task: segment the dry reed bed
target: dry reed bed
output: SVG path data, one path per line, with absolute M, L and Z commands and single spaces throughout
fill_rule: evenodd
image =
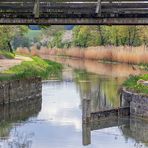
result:
M 34 46 L 32 46 L 30 51 L 26 48 L 20 48 L 16 51 L 22 54 L 41 55 L 41 54 L 50 55 L 59 55 L 77 58 L 81 58 L 93 60 L 101 60 L 119 62 L 131 64 L 138 64 L 142 63 L 144 64 L 148 64 L 148 49 L 144 48 L 143 46 L 137 47 L 125 47 L 121 46 L 119 47 L 109 46 L 103 47 L 105 46 L 94 47 L 82 48 L 78 48 L 60 49 L 49 49 L 45 47 L 41 47 L 41 49 L 39 50 Z

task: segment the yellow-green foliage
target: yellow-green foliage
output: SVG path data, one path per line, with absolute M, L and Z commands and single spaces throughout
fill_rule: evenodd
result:
M 128 79 L 125 81 L 123 85 L 128 89 L 133 90 L 131 91 L 136 91 L 136 92 L 148 94 L 148 86 L 146 86 L 140 83 L 136 83 L 139 81 L 137 80 L 143 80 L 148 81 L 148 74 L 143 74 L 145 75 L 136 76 L 132 76 Z
M 15 57 L 15 54 L 9 52 L 4 50 L 0 50 L 0 55 L 4 56 L 5 58 L 12 59 Z
M 0 80 L 7 80 L 16 79 L 32 77 L 38 77 L 38 76 L 43 78 L 47 78 L 49 76 L 51 77 L 58 76 L 61 71 L 62 67 L 60 64 L 50 61 L 41 59 L 42 58 L 36 57 L 32 57 L 33 61 L 25 61 L 20 64 L 21 65 L 17 65 L 13 67 L 8 70 L 4 71 L 1 75 Z

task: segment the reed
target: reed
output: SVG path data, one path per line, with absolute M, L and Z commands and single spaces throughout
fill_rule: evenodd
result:
M 77 58 L 83 59 L 96 60 L 101 60 L 105 61 L 118 62 L 132 64 L 148 64 L 148 49 L 143 46 L 137 47 L 119 46 L 120 47 L 110 46 L 100 46 L 96 47 L 80 48 L 61 49 L 51 49 L 43 48 L 43 47 L 39 50 L 37 50 L 34 46 L 31 50 L 30 54 L 33 55 L 42 55 L 40 54 L 52 55 L 65 56 Z M 24 51 L 19 49 L 17 52 L 26 53 L 26 48 Z

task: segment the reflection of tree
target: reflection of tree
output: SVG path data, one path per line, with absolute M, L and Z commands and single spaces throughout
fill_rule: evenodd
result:
M 41 109 L 41 96 L 39 96 L 33 99 L 27 99 L 24 101 L 17 102 L 5 105 L 0 105 L 0 137 L 1 140 L 6 139 L 10 138 L 9 137 L 10 132 L 13 126 L 13 123 L 20 123 L 20 122 L 28 120 L 28 118 L 35 116 L 37 116 L 37 115 Z
M 81 99 L 85 97 L 87 97 L 91 98 L 92 111 L 104 110 L 105 109 L 110 109 L 110 108 L 119 106 L 119 97 L 117 92 L 118 88 L 118 84 L 120 83 L 117 78 L 105 77 L 89 73 L 85 72 L 87 71 L 82 71 L 76 70 L 75 73 L 76 78 L 75 80 L 77 85 L 78 91 L 79 89 Z

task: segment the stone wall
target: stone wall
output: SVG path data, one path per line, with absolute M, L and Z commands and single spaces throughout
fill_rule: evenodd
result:
M 6 104 L 10 103 L 34 98 L 38 96 L 41 96 L 42 87 L 41 78 L 29 78 L 25 79 L 16 80 L 6 81 L 0 81 L 0 104 Z
M 136 93 L 131 92 L 127 91 L 124 87 L 122 94 L 122 106 L 130 106 L 130 114 L 133 115 L 141 117 L 145 117 L 148 118 L 148 95 L 147 95 Z

